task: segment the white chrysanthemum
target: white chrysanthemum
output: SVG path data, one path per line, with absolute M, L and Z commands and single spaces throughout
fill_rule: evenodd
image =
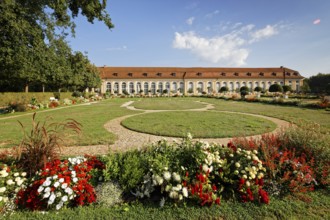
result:
M 183 199 L 183 195 L 181 194 L 179 194 L 179 200 L 182 200 Z
M 14 177 L 18 177 L 19 175 L 19 173 L 17 171 L 15 174 L 14 172 Z
M 239 173 L 238 169 L 237 171 L 236 169 L 234 172 L 235 175 L 238 175 Z
M 249 187 L 250 187 L 250 182 L 248 181 L 246 181 L 246 186 Z
M 1 187 L 0 189 L 0 193 L 5 192 L 6 191 L 6 187 Z
M 7 197 L 3 197 L 3 202 L 6 203 L 8 202 L 9 198 Z
M 61 192 L 57 192 L 56 195 L 56 197 L 59 197 L 63 194 Z
M 251 156 L 247 156 L 247 159 L 250 160 L 251 160 Z
M 252 159 L 256 161 L 260 160 L 259 159 L 256 155 L 253 155 Z
M 256 176 L 255 174 L 251 174 L 250 176 L 253 180 L 254 178 L 255 180 Z
M 258 151 L 257 150 L 253 150 L 254 155 L 255 154 L 258 154 Z
M 240 166 L 241 166 L 239 162 L 236 162 L 235 165 L 238 169 Z
M 19 179 L 21 180 L 17 181 L 17 185 L 20 186 L 23 184 L 24 180 L 23 179 Z
M 166 185 L 165 190 L 167 192 L 169 192 L 170 191 L 172 187 L 170 185 Z
M 167 181 L 169 181 L 171 178 L 171 173 L 167 171 L 166 170 L 163 174 L 164 179 Z
M 247 179 L 247 175 L 243 175 L 242 177 L 243 179 Z
M 187 198 L 188 196 L 188 191 L 187 187 L 183 187 L 182 192 L 183 196 Z
M 177 199 L 179 195 L 178 192 L 174 191 L 172 191 L 169 193 L 169 197 L 173 199 Z

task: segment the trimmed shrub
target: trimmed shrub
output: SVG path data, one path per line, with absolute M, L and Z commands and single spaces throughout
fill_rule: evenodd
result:
M 287 85 L 285 85 L 281 88 L 283 88 L 283 92 L 286 93 L 287 92 L 291 92 L 292 90 L 291 86 Z
M 283 92 L 283 87 L 279 84 L 274 84 L 269 87 L 269 92 Z
M 258 87 L 255 87 L 254 91 L 259 92 L 261 92 L 263 89 L 261 87 L 257 86 Z
M 220 88 L 219 92 L 224 93 L 224 92 L 228 92 L 229 90 L 229 88 L 225 86 L 224 86 Z

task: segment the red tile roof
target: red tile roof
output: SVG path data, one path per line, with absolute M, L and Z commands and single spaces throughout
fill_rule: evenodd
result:
M 261 78 L 282 79 L 284 78 L 284 72 L 286 79 L 301 79 L 305 78 L 301 76 L 298 71 L 283 67 L 275 68 L 215 68 L 193 67 L 183 68 L 185 67 L 109 67 L 105 66 L 103 67 L 98 67 L 102 79 L 141 79 L 145 78 L 158 79 L 195 79 L 200 78 L 233 79 Z

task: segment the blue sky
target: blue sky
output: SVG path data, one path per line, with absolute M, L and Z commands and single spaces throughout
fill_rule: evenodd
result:
M 80 16 L 75 20 L 77 25 L 75 38 L 70 38 L 69 42 L 73 49 L 86 52 L 90 60 L 97 66 L 160 66 L 183 67 L 275 67 L 284 66 L 297 70 L 306 77 L 320 73 L 330 73 L 330 0 L 202 0 L 196 1 L 176 0 L 108 0 L 107 9 L 116 28 L 110 30 L 102 23 L 97 21 L 93 24 L 88 23 L 85 18 Z

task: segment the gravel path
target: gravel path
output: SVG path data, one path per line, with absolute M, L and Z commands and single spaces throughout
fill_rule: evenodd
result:
M 106 154 L 109 150 L 116 151 L 124 151 L 135 148 L 139 148 L 147 145 L 151 142 L 159 141 L 165 137 L 136 132 L 125 128 L 120 124 L 124 119 L 138 115 L 151 113 L 155 112 L 174 111 L 172 110 L 144 110 L 144 112 L 120 117 L 107 122 L 104 126 L 108 131 L 114 133 L 117 137 L 117 139 L 113 145 L 105 146 L 107 145 L 88 146 L 72 147 L 68 147 L 62 151 L 62 155 L 82 155 L 86 153 L 91 154 Z M 248 115 L 263 118 L 269 120 L 273 122 L 277 125 L 276 129 L 269 133 L 275 133 L 282 129 L 290 126 L 289 122 L 275 118 L 259 115 L 246 113 L 242 113 L 227 111 L 216 111 L 219 112 L 231 113 L 239 115 Z M 193 139 L 196 140 L 206 141 L 210 143 L 226 144 L 233 138 L 215 138 L 213 139 Z M 201 102 L 206 105 L 204 108 L 197 109 L 181 110 L 175 110 L 178 111 L 206 111 L 214 109 L 214 107 L 212 104 Z M 130 105 L 135 101 L 131 101 L 120 106 L 132 110 L 137 110 L 141 111 L 141 109 L 137 109 Z M 180 140 L 180 138 L 166 137 L 167 140 L 170 141 Z M 255 135 L 253 136 L 249 136 L 246 138 L 254 138 L 258 139 L 261 138 L 261 135 Z

